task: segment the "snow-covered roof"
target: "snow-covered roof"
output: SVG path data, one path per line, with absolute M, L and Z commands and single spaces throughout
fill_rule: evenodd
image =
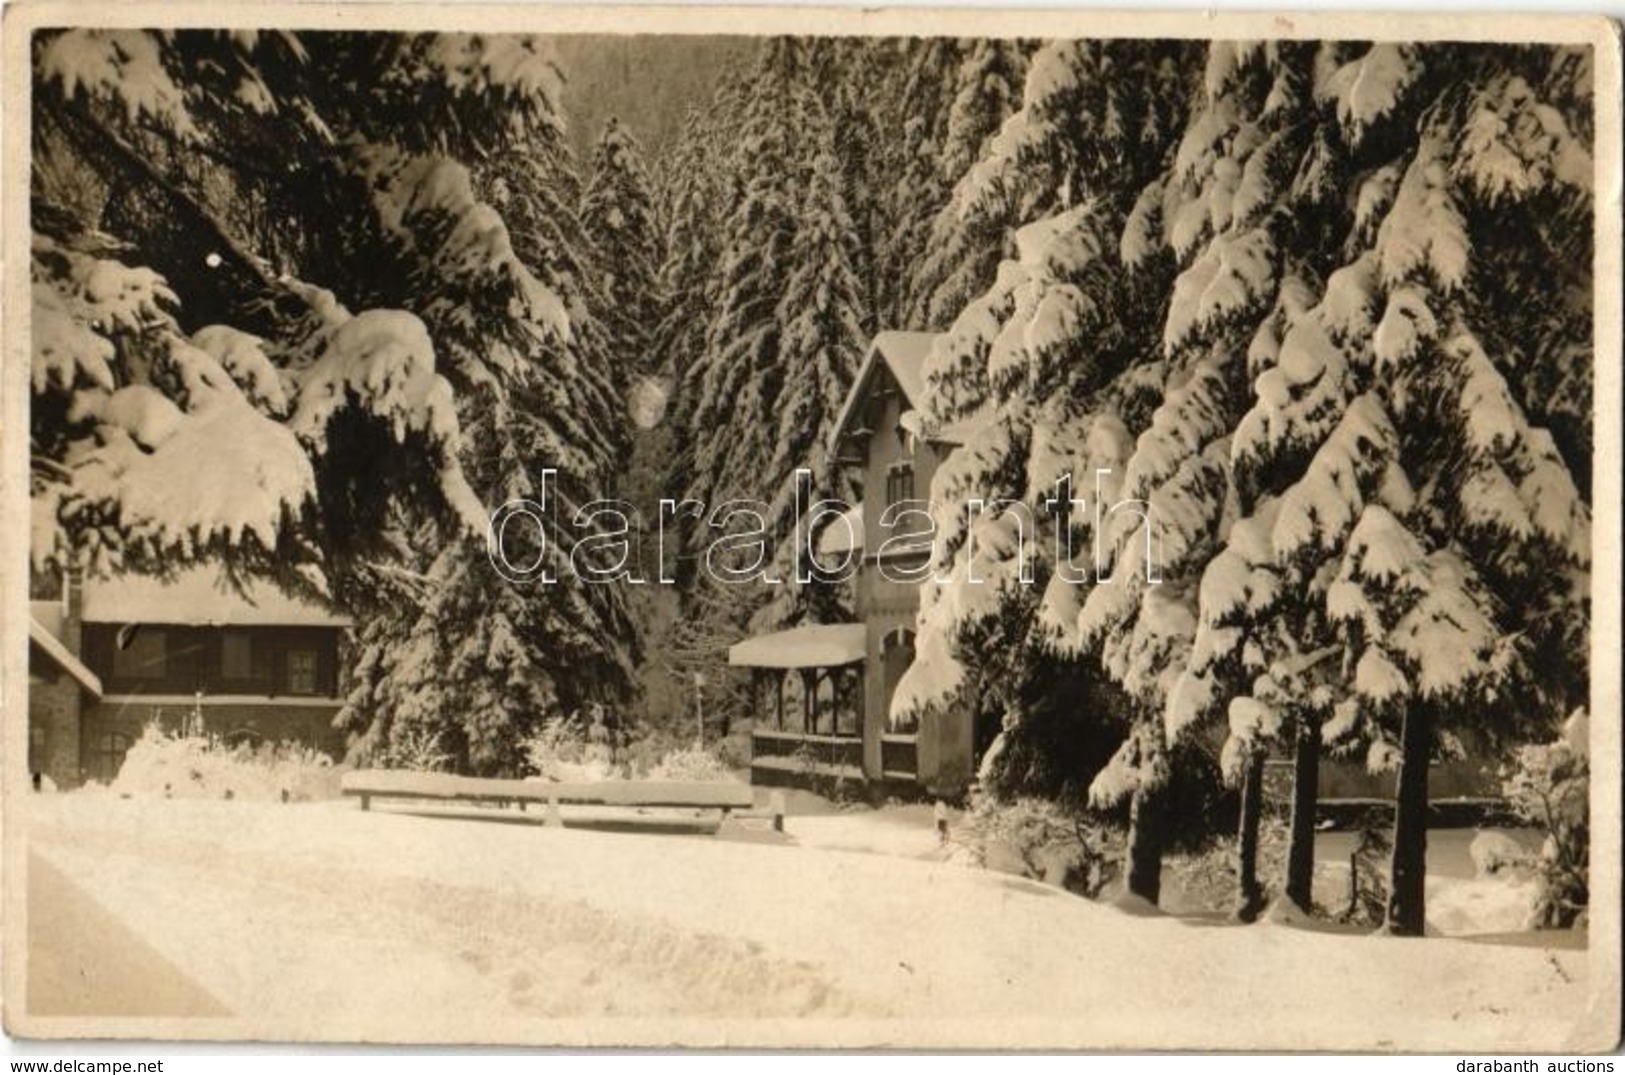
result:
M 31 615 L 29 622 L 29 637 L 31 645 L 37 648 L 84 687 L 89 692 L 99 698 L 103 692 L 100 679 L 72 654 L 60 640 L 37 619 Z
M 833 428 L 835 442 L 845 435 L 863 400 L 870 390 L 875 371 L 883 364 L 897 382 L 910 406 L 918 406 L 923 399 L 926 384 L 925 366 L 936 334 L 926 332 L 884 331 L 874 337 Z
M 923 407 L 926 389 L 926 366 L 937 334 L 927 332 L 885 331 L 875 336 L 832 430 L 831 451 L 834 455 L 841 439 L 848 434 L 864 400 L 871 390 L 875 372 L 883 364 L 898 384 L 906 400 L 905 410 L 917 411 Z M 920 428 L 916 432 L 926 440 L 955 445 L 964 444 L 971 434 L 987 423 L 988 418 L 980 413 L 933 429 Z
M 842 666 L 863 661 L 865 656 L 867 633 L 866 625 L 861 624 L 808 625 L 747 639 L 729 647 L 729 665 L 747 667 L 790 669 Z
M 851 507 L 838 518 L 830 521 L 819 534 L 816 551 L 819 558 L 840 556 L 852 551 L 861 551 L 864 546 L 864 518 L 863 505 L 861 501 Z
M 350 620 L 318 605 L 286 594 L 268 583 L 251 580 L 239 594 L 218 570 L 197 567 L 179 573 L 173 580 L 131 575 L 85 581 L 83 620 L 88 623 L 143 623 L 220 626 L 347 626 Z

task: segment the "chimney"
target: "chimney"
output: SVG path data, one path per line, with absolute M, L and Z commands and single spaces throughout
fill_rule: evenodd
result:
M 76 656 L 83 656 L 82 630 L 84 606 L 84 577 L 82 569 L 72 566 L 64 573 L 63 590 L 63 602 L 62 641 L 67 650 Z

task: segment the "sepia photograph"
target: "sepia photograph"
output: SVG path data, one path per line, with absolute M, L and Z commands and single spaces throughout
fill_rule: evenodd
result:
M 5 10 L 3 505 L 3 1013 L 14 1039 L 720 1048 L 1599 1053 L 1620 1045 L 1620 32 L 1604 17 L 1328 15 L 237 3 L 93 5 L 22 1 Z

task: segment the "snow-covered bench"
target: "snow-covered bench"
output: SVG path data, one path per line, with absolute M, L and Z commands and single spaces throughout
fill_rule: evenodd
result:
M 783 829 L 783 808 L 777 799 L 767 812 L 753 813 L 754 799 L 751 786 L 734 781 L 674 781 L 618 780 L 587 782 L 564 782 L 466 777 L 452 774 L 388 770 L 353 770 L 341 775 L 341 789 L 344 796 L 359 797 L 362 810 L 369 810 L 372 798 L 432 800 L 456 802 L 491 802 L 515 804 L 539 803 L 547 805 L 546 822 L 553 825 L 562 824 L 558 808 L 562 805 L 637 808 L 681 808 L 720 811 L 724 822 L 730 817 L 754 816 L 771 818 L 775 831 Z

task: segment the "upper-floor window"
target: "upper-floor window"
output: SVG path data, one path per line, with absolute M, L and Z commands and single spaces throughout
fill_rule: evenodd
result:
M 316 650 L 311 649 L 292 649 L 287 652 L 287 688 L 290 694 L 316 694 L 318 690 L 318 663 Z
M 894 465 L 888 469 L 887 476 L 886 502 L 888 506 L 914 500 L 914 472 L 911 464 L 903 463 Z
M 113 677 L 120 679 L 162 679 L 166 675 L 168 651 L 167 638 L 164 631 L 148 627 L 127 627 L 118 631 L 113 648 Z

